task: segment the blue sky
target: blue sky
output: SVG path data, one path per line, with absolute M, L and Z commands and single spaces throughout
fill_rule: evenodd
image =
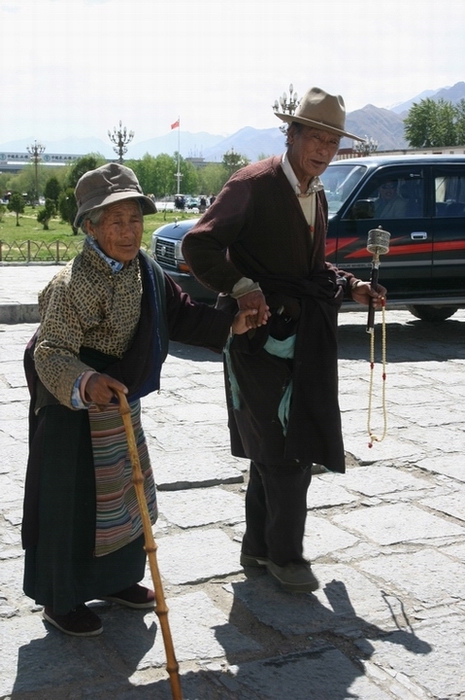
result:
M 134 143 L 170 132 L 170 124 L 180 117 L 183 131 L 229 134 L 245 126 L 268 128 L 279 124 L 270 107 L 291 81 L 299 95 L 313 85 L 344 96 L 348 112 L 370 103 L 383 107 L 404 101 L 428 89 L 436 89 L 465 79 L 465 1 L 447 0 L 443 2 L 394 0 L 384 3 L 371 0 L 327 0 L 317 3 L 302 0 L 294 3 L 270 0 L 5 0 L 0 0 L 0 143 L 18 139 L 55 140 L 69 136 L 107 138 L 107 132 L 121 121 L 135 133 Z

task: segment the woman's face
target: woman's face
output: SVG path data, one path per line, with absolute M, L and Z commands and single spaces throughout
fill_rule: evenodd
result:
M 104 210 L 98 224 L 93 226 L 88 219 L 87 230 L 96 240 L 100 248 L 110 257 L 122 263 L 128 263 L 136 257 L 139 251 L 142 239 L 143 229 L 143 217 L 137 202 L 132 200 L 125 200 L 108 206 Z

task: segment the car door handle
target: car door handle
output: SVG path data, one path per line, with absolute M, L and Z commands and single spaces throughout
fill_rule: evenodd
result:
M 427 232 L 421 231 L 415 231 L 410 234 L 412 240 L 426 240 L 428 235 Z

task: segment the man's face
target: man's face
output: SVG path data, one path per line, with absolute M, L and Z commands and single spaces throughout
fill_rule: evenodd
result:
M 305 126 L 298 128 L 292 125 L 288 132 L 288 148 L 287 152 L 289 159 L 291 165 L 297 178 L 301 184 L 307 185 L 311 178 L 321 175 L 326 169 L 332 159 L 336 154 L 339 148 L 340 143 L 340 139 L 337 135 L 325 130 Z
M 385 200 L 390 200 L 396 197 L 397 191 L 397 182 L 393 181 L 389 181 L 391 182 L 386 182 L 380 185 L 380 197 Z

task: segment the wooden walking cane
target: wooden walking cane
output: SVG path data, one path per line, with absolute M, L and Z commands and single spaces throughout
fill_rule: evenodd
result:
M 178 672 L 179 668 L 175 655 L 168 619 L 168 608 L 166 604 L 156 555 L 157 545 L 153 536 L 151 522 L 144 490 L 144 477 L 142 473 L 131 417 L 131 411 L 124 392 L 116 391 L 119 401 L 119 408 L 123 421 L 127 439 L 132 470 L 132 474 L 143 525 L 145 548 L 147 553 L 154 587 L 156 606 L 155 611 L 159 619 L 163 638 L 167 662 L 166 668 L 169 674 L 173 700 L 182 700 L 182 694 Z

